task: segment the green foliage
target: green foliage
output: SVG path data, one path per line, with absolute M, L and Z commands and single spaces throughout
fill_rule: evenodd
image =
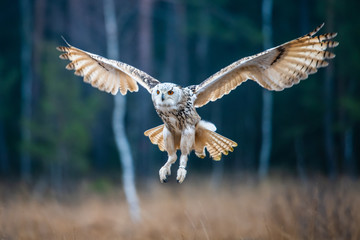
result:
M 56 44 L 50 43 L 46 43 L 44 50 L 43 61 L 41 68 L 42 90 L 42 94 L 39 100 L 39 107 L 35 113 L 34 119 L 31 124 L 34 138 L 29 147 L 34 158 L 39 160 L 45 166 L 57 163 L 67 164 L 70 169 L 76 172 L 84 172 L 88 170 L 90 161 L 89 154 L 91 143 L 91 130 L 99 103 L 97 99 L 91 95 L 86 96 L 82 90 L 81 81 L 72 76 L 70 72 L 64 71 L 64 63 L 58 59 L 58 53 L 55 49 Z
M 346 96 L 340 99 L 340 103 L 341 107 L 345 110 L 351 120 L 352 124 L 353 124 L 360 121 L 360 99 L 357 97 L 350 96 Z
M 109 179 L 105 178 L 99 178 L 91 182 L 89 186 L 91 190 L 97 193 L 104 194 L 106 194 L 112 192 L 113 188 L 114 188 L 112 183 L 111 183 Z
M 14 114 L 14 112 L 15 108 L 11 108 L 10 109 L 8 100 L 12 97 L 11 95 L 15 92 L 13 91 L 16 87 L 16 85 L 19 78 L 19 73 L 15 67 L 13 67 L 6 65 L 4 58 L 0 58 L 0 77 L 1 81 L 0 94 L 0 119 L 9 117 Z

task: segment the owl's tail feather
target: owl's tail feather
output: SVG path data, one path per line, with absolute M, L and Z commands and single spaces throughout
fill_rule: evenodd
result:
M 227 155 L 228 153 L 233 151 L 233 147 L 237 147 L 237 143 L 215 132 L 216 128 L 213 124 L 204 121 L 200 121 L 196 128 L 195 143 L 194 149 L 195 153 L 198 157 L 203 158 L 206 156 L 205 149 L 208 151 L 213 160 L 217 161 L 221 160 L 222 154 Z
M 237 143 L 215 132 L 217 128 L 211 123 L 202 120 L 196 125 L 195 142 L 193 149 L 195 153 L 199 158 L 203 158 L 206 156 L 205 149 L 207 150 L 212 158 L 217 161 L 221 160 L 222 154 L 227 155 L 228 153 L 233 151 L 233 147 L 237 147 Z M 145 136 L 148 136 L 153 144 L 157 145 L 161 151 L 165 150 L 163 135 L 163 131 L 164 125 L 160 125 L 144 132 Z
M 163 132 L 164 124 L 163 124 L 156 127 L 150 129 L 144 132 L 144 135 L 149 137 L 150 140 L 153 144 L 158 145 L 159 149 L 164 152 L 165 148 L 163 137 Z

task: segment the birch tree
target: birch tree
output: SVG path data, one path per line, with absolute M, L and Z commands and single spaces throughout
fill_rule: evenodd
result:
M 126 109 L 126 96 L 122 96 L 121 94 L 114 95 L 113 125 L 113 128 L 116 144 L 121 162 L 123 173 L 123 185 L 125 194 L 129 207 L 131 217 L 134 222 L 138 222 L 140 219 L 140 208 L 136 190 L 134 174 L 133 159 L 128 139 L 127 138 L 124 121 Z M 119 43 L 117 29 L 118 29 L 116 19 L 114 0 L 104 0 L 104 12 L 106 33 L 107 45 L 107 56 L 112 59 L 118 59 L 119 55 Z

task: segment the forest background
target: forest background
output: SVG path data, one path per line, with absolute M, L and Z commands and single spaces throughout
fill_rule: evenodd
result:
M 188 177 L 183 184 L 190 184 L 204 175 L 214 189 L 228 180 L 234 184 L 244 181 L 248 183 L 271 176 L 293 177 L 304 183 L 319 176 L 335 181 L 344 176 L 357 181 L 360 168 L 360 73 L 357 65 L 360 61 L 360 48 L 357 41 L 360 37 L 359 2 L 354 0 L 341 1 L 331 0 L 264 1 L 224 0 L 207 1 L 203 0 L 163 0 L 111 1 L 114 7 L 106 8 L 107 0 L 22 0 L 16 1 L 0 0 L 0 141 L 0 179 L 4 195 L 10 191 L 9 186 L 24 186 L 43 196 L 49 189 L 61 194 L 73 191 L 85 181 L 96 191 L 102 192 L 124 181 L 125 165 L 121 165 L 113 127 L 114 97 L 91 87 L 65 68 L 66 63 L 58 58 L 57 46 L 65 45 L 61 35 L 71 44 L 84 50 L 104 56 L 111 56 L 145 71 L 162 82 L 173 82 L 183 86 L 197 84 L 227 65 L 243 57 L 258 53 L 268 47 L 275 46 L 308 33 L 324 21 L 325 25 L 320 33 L 338 32 L 336 39 L 340 44 L 333 52 L 337 55 L 326 69 L 322 69 L 299 84 L 282 92 L 270 93 L 270 103 L 264 100 L 265 92 L 254 82 L 248 81 L 225 97 L 198 110 L 203 119 L 213 122 L 217 127 L 219 133 L 237 142 L 238 147 L 218 163 L 209 158 L 199 159 L 191 154 L 188 166 Z M 126 95 L 124 127 L 129 143 L 134 177 L 139 191 L 148 191 L 159 184 L 158 171 L 168 157 L 142 135 L 144 131 L 162 123 L 153 108 L 149 94 L 141 87 L 139 92 Z M 116 31 L 109 31 L 109 22 L 115 26 Z M 268 151 L 264 150 L 264 144 L 270 147 Z

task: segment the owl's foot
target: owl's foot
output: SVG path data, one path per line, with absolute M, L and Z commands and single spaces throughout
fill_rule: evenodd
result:
M 170 168 L 171 166 L 164 165 L 159 171 L 160 181 L 161 183 L 165 183 L 167 182 L 167 178 L 170 174 L 171 176 L 171 170 Z
M 187 172 L 187 171 L 184 167 L 180 166 L 177 172 L 177 181 L 178 183 L 182 183 L 184 180 L 186 176 Z

